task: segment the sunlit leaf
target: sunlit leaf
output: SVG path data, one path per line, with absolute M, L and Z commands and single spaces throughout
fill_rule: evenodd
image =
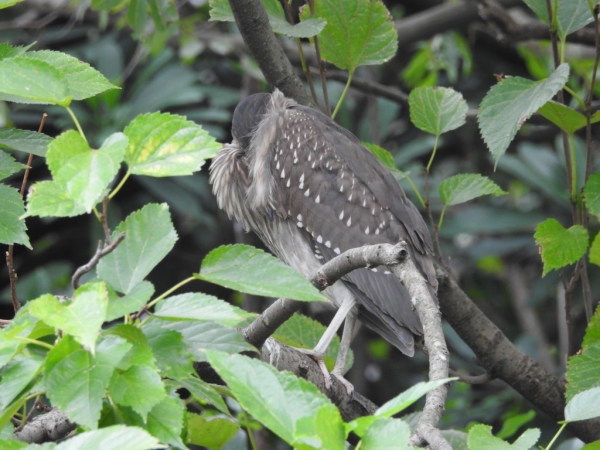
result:
M 466 123 L 466 117 L 468 110 L 468 106 L 461 94 L 450 88 L 438 87 L 420 87 L 412 90 L 409 96 L 410 115 L 411 121 L 416 127 L 428 133 L 438 136 L 444 133 L 455 129 Z
M 18 190 L 0 183 L 0 243 L 5 244 L 21 244 L 31 248 L 30 242 L 26 232 L 27 228 L 24 221 L 21 218 L 25 211 L 24 203 Z
M 31 153 L 38 156 L 45 157 L 48 146 L 53 139 L 42 133 L 27 130 L 2 128 L 4 129 L 0 129 L 0 149 L 15 150 L 27 153 Z
M 231 440 L 239 428 L 239 424 L 230 417 L 223 415 L 215 415 L 203 416 L 192 413 L 187 413 L 187 443 L 212 448 L 222 448 L 225 444 Z
M 588 179 L 584 188 L 584 197 L 586 206 L 590 214 L 594 215 L 600 219 L 600 172 L 597 172 L 590 175 Z
M 582 345 L 582 351 L 579 353 L 570 357 L 568 361 L 566 377 L 568 382 L 565 395 L 567 402 L 571 401 L 576 395 L 585 391 L 600 386 L 600 379 L 598 375 L 598 368 L 600 365 L 600 308 L 597 308 L 586 330 Z
M 496 196 L 508 194 L 499 187 L 499 186 L 487 177 L 477 174 L 459 174 L 446 179 L 440 184 L 439 189 L 440 197 L 446 206 L 460 204 L 478 197 L 488 195 L 494 195 Z
M 565 408 L 565 420 L 570 422 L 584 420 L 594 418 L 600 416 L 600 387 L 596 387 L 577 394 L 569 401 Z
M 541 250 L 541 256 L 543 263 L 543 276 L 553 269 L 558 269 L 570 264 L 574 263 L 584 255 L 587 249 L 589 242 L 589 235 L 587 229 L 579 225 L 574 225 L 566 230 L 559 222 L 554 219 L 548 219 L 537 226 L 534 236 L 537 244 Z
M 491 431 L 492 427 L 487 425 L 476 424 L 470 430 L 468 436 L 468 445 L 470 450 L 529 450 L 538 442 L 540 435 L 540 430 L 536 428 L 528 429 L 512 444 L 492 435 Z
M 149 450 L 153 449 L 164 448 L 157 439 L 153 437 L 146 431 L 138 427 L 127 427 L 123 425 L 115 425 L 98 430 L 90 431 L 79 434 L 64 441 L 57 445 L 55 450 L 122 450 L 123 443 L 127 443 L 127 450 Z

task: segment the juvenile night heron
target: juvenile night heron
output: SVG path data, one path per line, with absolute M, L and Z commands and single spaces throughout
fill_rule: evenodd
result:
M 428 255 L 432 250 L 431 236 L 420 214 L 391 174 L 355 136 L 318 111 L 298 104 L 275 89 L 274 94 L 255 94 L 242 101 L 234 111 L 232 127 L 233 143 L 224 145 L 212 162 L 210 180 L 219 206 L 246 229 L 254 231 L 277 257 L 309 278 L 324 263 L 348 249 L 370 244 L 407 242 L 410 256 L 427 281 L 433 294 L 438 289 L 433 265 Z M 346 319 L 340 350 L 332 374 L 341 380 L 350 394 L 353 388 L 343 377 L 348 348 L 357 316 L 368 327 L 374 330 L 409 357 L 414 354 L 414 339 L 423 335 L 422 327 L 407 290 L 385 266 L 355 270 L 323 292 L 339 310 L 314 350 L 308 352 L 319 364 L 325 375 L 326 386 L 331 384 L 322 356 L 342 322 Z

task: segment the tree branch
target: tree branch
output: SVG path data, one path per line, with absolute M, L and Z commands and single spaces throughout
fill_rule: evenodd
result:
M 102 257 L 112 252 L 120 243 L 125 237 L 125 232 L 121 232 L 112 243 L 104 248 L 102 248 L 102 241 L 99 239 L 98 244 L 97 251 L 87 264 L 79 267 L 74 274 L 72 278 L 72 283 L 73 289 L 77 289 L 79 286 L 79 281 L 81 277 L 86 273 L 90 272 L 95 266 Z
M 74 423 L 69 421 L 65 414 L 61 412 L 58 408 L 53 408 L 50 412 L 36 416 L 33 420 L 25 425 L 22 430 L 14 433 L 14 438 L 29 443 L 42 443 L 52 441 L 56 441 L 65 437 L 78 426 Z

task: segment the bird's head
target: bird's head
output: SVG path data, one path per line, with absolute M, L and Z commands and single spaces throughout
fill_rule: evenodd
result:
M 250 141 L 255 130 L 262 120 L 264 115 L 267 111 L 271 95 L 266 93 L 260 93 L 249 96 L 239 103 L 234 112 L 232 122 L 232 135 L 238 142 L 243 150 L 247 150 L 250 146 Z

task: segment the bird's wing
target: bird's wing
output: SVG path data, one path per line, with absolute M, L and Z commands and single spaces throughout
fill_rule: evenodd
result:
M 279 111 L 280 117 L 271 163 L 271 171 L 276 184 L 274 199 L 277 214 L 282 218 L 294 221 L 314 247 L 316 257 L 324 262 L 351 248 L 378 243 L 394 243 L 402 239 L 408 241 L 410 253 L 416 264 L 432 285 L 436 287 L 435 274 L 426 254 L 431 246 L 430 234 L 420 215 L 386 168 L 352 135 L 325 116 L 311 109 L 299 106 Z M 395 333 L 407 337 L 407 329 L 419 335 L 422 331 L 418 317 L 410 302 L 410 297 L 402 284 L 381 266 L 376 272 L 365 269 L 356 270 L 345 277 L 345 283 L 353 292 L 372 320 L 390 328 Z M 405 346 L 412 346 L 412 334 Z

